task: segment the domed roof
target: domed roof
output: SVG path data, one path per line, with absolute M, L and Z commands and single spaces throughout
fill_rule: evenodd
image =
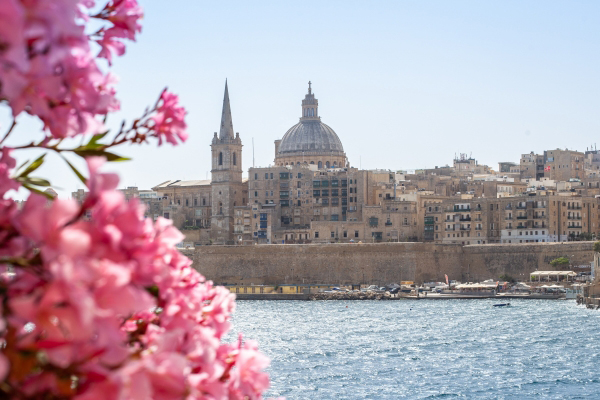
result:
M 289 129 L 284 136 L 278 148 L 278 155 L 292 155 L 289 153 L 316 152 L 322 152 L 327 154 L 342 155 L 344 152 L 342 143 L 333 129 L 319 120 L 303 120 Z

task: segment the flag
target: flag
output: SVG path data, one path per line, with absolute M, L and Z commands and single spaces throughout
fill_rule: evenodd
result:
M 445 274 L 445 277 L 447 285 L 449 286 L 449 280 L 447 274 Z
M 548 166 L 543 169 L 546 171 L 550 171 L 551 170 L 551 166 Z

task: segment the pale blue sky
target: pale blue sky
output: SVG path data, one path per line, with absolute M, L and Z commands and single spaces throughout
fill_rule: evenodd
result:
M 128 45 L 126 56 L 117 60 L 113 71 L 122 78 L 118 87 L 123 112 L 111 117 L 113 124 L 123 117 L 133 118 L 152 102 L 165 85 L 178 94 L 188 111 L 189 141 L 181 147 L 150 146 L 122 148 L 119 153 L 132 156 L 135 161 L 118 165 L 123 185 L 148 188 L 168 179 L 204 179 L 210 176 L 210 142 L 214 131 L 219 129 L 224 82 L 228 77 L 234 127 L 244 143 L 243 164 L 245 172 L 252 164 L 252 141 L 254 137 L 256 166 L 266 166 L 274 161 L 274 140 L 280 138 L 300 118 L 300 105 L 310 79 L 319 102 L 321 119 L 338 133 L 352 165 L 364 168 L 411 169 L 451 164 L 455 153 L 470 153 L 481 162 L 497 168 L 497 161 L 518 161 L 521 153 L 562 147 L 584 150 L 597 140 L 600 124 L 600 1 L 391 1 L 357 2 L 349 1 L 255 2 L 176 1 L 140 0 L 146 14 L 138 43 Z M 70 192 L 77 184 L 62 167 L 49 167 L 39 172 Z M 7 119 L 0 117 L 2 133 Z

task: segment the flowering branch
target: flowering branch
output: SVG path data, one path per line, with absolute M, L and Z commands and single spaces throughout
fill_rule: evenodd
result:
M 98 14 L 86 15 L 94 1 L 62 0 L 8 0 L 0 2 L 0 101 L 12 109 L 13 122 L 0 143 L 0 397 L 26 399 L 91 399 L 170 398 L 259 399 L 270 383 L 264 371 L 269 361 L 251 340 L 228 344 L 221 341 L 230 328 L 230 317 L 235 308 L 234 295 L 204 279 L 175 247 L 184 237 L 167 219 L 144 219 L 144 207 L 135 199 L 127 202 L 118 188 L 118 175 L 100 172 L 103 162 L 127 160 L 111 150 L 125 143 L 147 143 L 151 137 L 175 145 L 187 140 L 184 108 L 179 106 L 177 96 L 164 89 L 154 106 L 128 126 L 124 122 L 112 140 L 104 142 L 109 133 L 104 126 L 108 114 L 119 109 L 114 77 L 98 68 L 99 57 L 111 63 L 113 54 L 125 54 L 124 40 L 135 40 L 143 13 L 136 0 L 110 0 Z M 45 154 L 16 168 L 13 152 L 33 148 L 57 153 L 89 190 L 81 205 L 72 200 L 54 199 L 42 190 L 50 185 L 49 181 L 32 175 L 45 163 Z M 1 145 L 16 128 L 16 117 L 23 112 L 43 122 L 43 139 L 9 149 Z M 87 178 L 65 157 L 70 154 L 84 158 L 89 172 Z M 22 206 L 6 195 L 23 187 L 31 191 Z M 103 25 L 91 35 L 84 34 L 90 17 Z M 64 138 L 81 136 L 80 146 L 63 147 Z M 97 42 L 102 48 L 97 57 L 91 53 L 90 42 Z

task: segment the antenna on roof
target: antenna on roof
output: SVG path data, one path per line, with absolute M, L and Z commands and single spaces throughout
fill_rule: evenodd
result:
M 252 138 L 252 142 L 253 158 L 253 169 L 255 166 L 254 150 L 254 138 Z

